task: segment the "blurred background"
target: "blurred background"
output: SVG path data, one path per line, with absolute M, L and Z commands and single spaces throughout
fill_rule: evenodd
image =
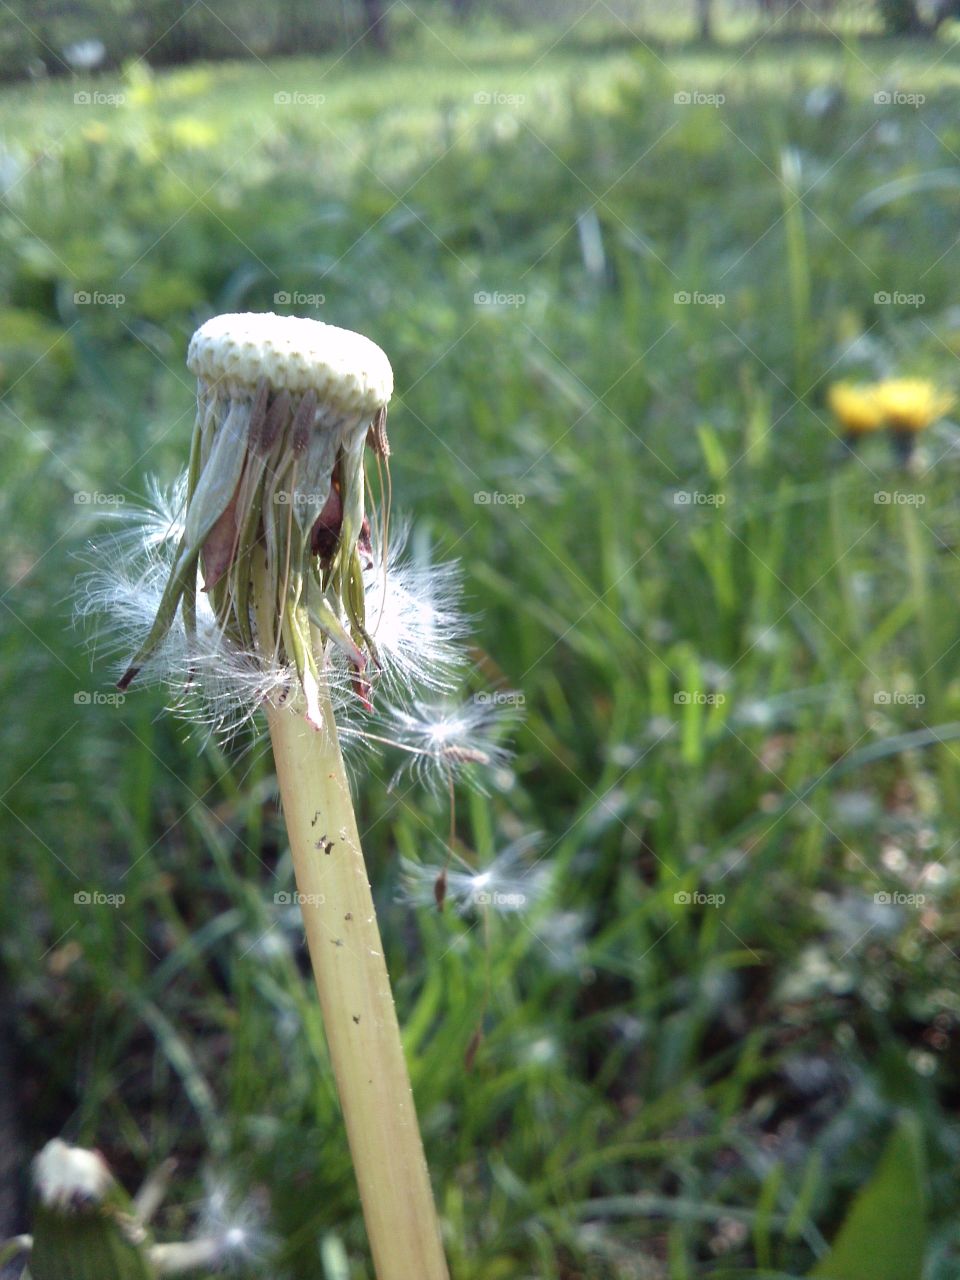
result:
M 437 909 L 405 891 L 399 860 L 443 864 L 447 804 L 409 785 L 390 792 L 391 762 L 375 758 L 355 770 L 359 817 L 456 1280 L 632 1280 L 763 1276 L 946 1280 L 960 1273 L 957 1207 L 960 766 L 959 431 L 949 414 L 919 413 L 909 444 L 837 416 L 832 383 L 919 378 L 944 407 L 958 384 L 959 30 L 948 4 L 860 3 L 423 2 L 254 4 L 251 0 L 7 0 L 0 13 L 0 417 L 2 448 L 2 996 L 0 1236 L 28 1228 L 28 1158 L 53 1136 L 100 1148 L 130 1189 L 169 1155 L 179 1164 L 157 1233 L 182 1239 L 217 1217 L 243 1227 L 239 1275 L 346 1280 L 370 1275 L 355 1190 L 296 909 L 274 899 L 294 887 L 269 756 L 256 733 L 224 747 L 164 713 L 163 693 L 135 686 L 123 699 L 71 623 L 73 590 L 90 542 L 185 462 L 195 393 L 183 361 L 192 329 L 221 310 L 280 310 L 362 330 L 387 350 L 397 375 L 390 421 L 395 505 L 415 517 L 414 542 L 461 561 L 482 674 L 523 702 L 512 768 L 457 804 L 457 847 L 473 865 L 528 878 L 523 911 Z M 847 1220 L 846 1258 L 824 1261 Z

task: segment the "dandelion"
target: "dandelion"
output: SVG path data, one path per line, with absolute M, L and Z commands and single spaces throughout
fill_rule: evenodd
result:
M 99 1152 L 71 1146 L 55 1138 L 47 1144 L 34 1160 L 33 1177 L 38 1199 L 43 1206 L 60 1211 L 76 1211 L 88 1206 L 101 1204 L 113 1186 L 113 1177 L 105 1161 Z
M 413 691 L 452 697 L 467 671 L 462 642 L 468 632 L 457 565 L 416 561 L 407 553 L 410 525 L 371 524 L 364 505 L 363 446 L 368 445 L 381 463 L 388 457 L 385 410 L 393 379 L 385 355 L 366 338 L 316 321 L 267 315 L 219 316 L 199 328 L 191 343 L 187 361 L 200 380 L 190 469 L 168 488 L 151 479 L 147 505 L 114 515 L 115 529 L 91 549 L 76 608 L 101 653 L 125 658 L 118 681 L 124 690 L 136 679 L 166 685 L 174 710 L 228 738 L 266 706 L 296 706 L 314 728 L 322 728 L 319 689 L 323 682 L 348 743 L 387 742 L 409 724 L 413 738 L 396 743 L 408 758 L 421 753 L 424 780 L 442 761 L 444 778 L 463 771 L 476 783 L 481 764 L 503 763 L 504 751 L 439 746 L 402 707 Z M 263 572 L 270 605 L 259 627 L 254 613 L 254 570 Z M 498 718 L 495 709 L 482 717 L 491 727 Z
M 872 387 L 842 382 L 832 383 L 827 392 L 828 407 L 844 431 L 844 443 L 850 452 L 854 452 L 861 439 L 866 435 L 879 429 L 883 424 L 884 416 Z
M 945 414 L 954 403 L 954 396 L 937 388 L 932 381 L 916 378 L 882 380 L 873 390 L 885 419 L 893 434 L 894 447 L 897 457 L 905 464 L 911 460 L 917 435 Z
M 151 477 L 148 504 L 141 508 L 126 508 L 111 518 L 116 527 L 85 554 L 91 570 L 82 576 L 76 609 L 101 657 L 124 661 L 118 670 L 126 672 L 130 652 L 141 646 L 137 682 L 159 683 L 168 689 L 171 709 L 229 740 L 268 703 L 298 702 L 298 672 L 285 656 L 252 651 L 221 625 L 208 594 L 198 585 L 190 629 L 180 613 L 147 650 L 143 643 L 160 613 L 183 538 L 187 475 L 166 489 Z M 467 665 L 462 643 L 469 626 L 460 604 L 460 579 L 457 564 L 416 563 L 407 553 L 409 526 L 400 523 L 386 550 L 373 541 L 361 576 L 370 638 L 376 648 L 378 668 L 362 699 L 357 697 L 353 660 L 335 643 L 317 651 L 343 733 L 350 743 L 372 744 L 403 723 L 392 703 L 403 703 L 413 689 L 452 696 L 464 678 Z M 408 755 L 417 745 L 402 741 L 398 746 Z M 462 767 L 451 755 L 447 763 L 457 773 Z M 374 685 L 383 692 L 374 700 Z
M 884 380 L 874 387 L 874 395 L 889 425 L 896 431 L 921 431 L 938 419 L 953 405 L 955 398 L 952 394 L 939 390 L 931 381 L 914 378 Z
M 234 1259 L 262 1259 L 266 1243 L 260 1227 L 260 1214 L 250 1201 L 239 1201 L 222 1186 L 211 1186 L 198 1236 L 186 1242 L 154 1244 L 148 1228 L 167 1191 L 176 1162 L 169 1159 L 149 1176 L 135 1198 L 131 1199 L 116 1180 L 100 1152 L 71 1146 L 57 1138 L 47 1143 L 33 1162 L 33 1178 L 36 1195 L 33 1236 L 22 1236 L 0 1248 L 0 1259 L 12 1257 L 14 1251 L 28 1255 L 32 1280 L 63 1280 L 67 1277 L 94 1275 L 115 1280 L 145 1280 L 149 1276 L 164 1276 L 219 1267 Z
M 366 667 L 377 653 L 365 625 L 362 557 L 369 552 L 370 531 L 364 508 L 363 450 L 368 438 L 381 457 L 387 453 L 386 405 L 392 392 L 392 371 L 384 353 L 364 336 L 307 319 L 254 314 L 215 316 L 193 335 L 186 363 L 198 378 L 198 408 L 190 455 L 183 524 L 152 628 L 118 683 L 124 690 L 163 644 L 179 612 L 189 645 L 197 639 L 198 574 L 224 644 L 243 651 L 258 649 L 269 665 L 293 663 L 306 718 L 315 727 L 321 727 L 318 657 L 312 629 L 337 646 L 353 667 L 358 695 L 367 701 Z M 256 647 L 251 611 L 255 559 L 263 580 L 257 595 L 265 605 Z
M 379 654 L 381 680 L 391 690 L 403 692 L 415 684 L 439 692 L 453 692 L 462 680 L 465 658 L 461 644 L 467 633 L 467 622 L 460 605 L 460 578 L 457 564 L 416 563 L 406 552 L 411 528 L 403 523 L 391 533 L 389 549 L 376 544 L 364 569 L 363 583 L 369 629 Z
M 462 774 L 473 784 L 508 760 L 499 735 L 513 708 L 495 694 L 466 703 L 456 695 L 467 668 L 460 646 L 466 630 L 456 568 L 415 561 L 406 551 L 406 529 L 391 542 L 386 413 L 394 379 L 386 355 L 366 337 L 314 321 L 260 314 L 216 316 L 193 334 L 187 364 L 198 377 L 197 414 L 186 477 L 167 492 L 154 485 L 150 506 L 131 521 L 122 521 L 92 554 L 94 565 L 84 581 L 79 612 L 88 619 L 107 615 L 94 631 L 101 644 L 131 652 L 118 681 L 124 690 L 136 679 L 158 679 L 173 691 L 172 704 L 193 719 L 226 731 L 261 711 L 268 723 L 306 933 L 378 1280 L 446 1280 L 447 1270 L 340 743 L 400 748 L 402 769 L 432 787 Z M 472 884 L 487 875 L 491 893 L 534 895 L 543 876 L 508 871 L 522 849 L 507 850 Z M 385 498 L 379 513 L 367 511 L 365 452 L 373 456 Z
M 392 706 L 387 711 L 388 727 L 395 740 L 406 744 L 408 754 L 391 781 L 391 790 L 408 773 L 431 789 L 437 791 L 448 785 L 452 774 L 458 774 L 477 789 L 483 791 L 483 775 L 506 765 L 510 754 L 497 740 L 512 709 L 508 704 L 487 701 L 492 695 L 481 695 L 468 702 L 418 700 L 409 707 Z
M 263 1230 L 263 1211 L 251 1196 L 240 1196 L 232 1183 L 208 1175 L 206 1180 L 205 1195 L 202 1211 L 193 1247 L 198 1251 L 205 1246 L 214 1263 L 242 1262 L 248 1265 L 255 1262 L 263 1262 L 273 1243 Z
M 543 834 L 535 831 L 508 844 L 484 869 L 478 870 L 461 858 L 455 867 L 417 863 L 407 858 L 402 858 L 402 900 L 414 906 L 439 905 L 436 890 L 439 881 L 444 885 L 444 902 L 451 902 L 462 915 L 487 907 L 509 914 L 527 911 L 542 901 L 550 885 L 549 868 L 541 862 L 528 863 L 528 856 L 543 845 Z

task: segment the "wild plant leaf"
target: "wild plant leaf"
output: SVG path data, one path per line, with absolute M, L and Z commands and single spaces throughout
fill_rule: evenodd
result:
M 916 1118 L 904 1116 L 891 1136 L 874 1175 L 856 1197 L 830 1251 L 809 1274 L 819 1280 L 921 1280 L 926 1242 L 925 1197 L 922 1148 Z

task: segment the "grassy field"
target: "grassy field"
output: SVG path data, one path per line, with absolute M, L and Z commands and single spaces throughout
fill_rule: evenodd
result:
M 387 65 L 365 56 L 225 66 L 7 89 L 0 96 L 0 422 L 3 444 L 2 721 L 3 951 L 25 1153 L 58 1133 L 102 1149 L 129 1186 L 170 1153 L 182 1161 L 160 1233 L 182 1237 L 218 1186 L 263 1225 L 262 1253 L 243 1274 L 345 1280 L 369 1276 L 352 1176 L 297 918 L 273 900 L 293 879 L 262 739 L 224 747 L 192 737 L 149 689 L 111 706 L 111 668 L 92 663 L 69 619 L 84 547 L 118 507 L 136 502 L 151 472 L 170 480 L 186 458 L 195 391 L 182 363 L 192 328 L 217 310 L 292 310 L 365 331 L 391 354 L 399 388 L 391 413 L 395 493 L 423 539 L 462 561 L 481 669 L 525 697 L 513 766 L 488 796 L 460 798 L 457 835 L 481 865 L 516 838 L 539 830 L 550 887 L 524 914 L 441 915 L 403 900 L 399 860 L 443 861 L 446 805 L 412 787 L 388 793 L 389 760 L 357 771 L 359 811 L 455 1280 L 629 1280 L 808 1275 L 897 1130 L 922 1149 L 922 1210 L 911 1159 L 892 1160 L 894 1200 L 917 1228 L 914 1260 L 882 1273 L 898 1214 L 872 1210 L 876 1255 L 846 1277 L 946 1280 L 957 1273 L 960 752 L 958 429 L 948 420 L 930 430 L 912 471 L 899 470 L 885 438 L 846 462 L 823 393 L 837 377 L 922 376 L 956 389 L 960 320 L 956 299 L 960 54 L 947 43 L 764 39 L 716 49 L 640 44 L 616 23 L 562 34 L 415 32 Z M 77 893 L 123 894 L 121 906 L 77 903 Z

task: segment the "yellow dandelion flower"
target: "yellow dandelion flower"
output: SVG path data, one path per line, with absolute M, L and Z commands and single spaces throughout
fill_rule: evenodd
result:
M 889 379 L 875 385 L 874 394 L 881 411 L 889 426 L 896 432 L 919 432 L 940 418 L 954 404 L 955 398 L 951 393 L 939 390 L 932 381 L 916 378 Z
M 884 414 L 875 397 L 874 388 L 838 381 L 830 386 L 827 393 L 827 400 L 829 408 L 842 427 L 849 433 L 859 435 L 878 429 L 884 421 Z

